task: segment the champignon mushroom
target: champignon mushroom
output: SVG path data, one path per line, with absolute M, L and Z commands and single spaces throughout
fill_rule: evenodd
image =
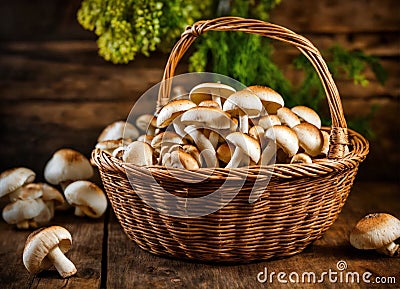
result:
M 104 193 L 98 186 L 91 182 L 87 181 L 77 181 L 72 183 L 66 188 L 64 193 L 67 201 L 70 205 L 75 206 L 75 216 L 88 216 L 92 218 L 98 218 L 102 216 L 106 210 L 107 206 L 107 201 L 106 197 Z
M 39 183 L 42 187 L 42 191 L 43 193 L 42 198 L 46 205 L 49 209 L 52 215 L 53 217 L 55 208 L 58 209 L 64 205 L 65 203 L 63 195 L 55 188 L 45 183 Z
M 233 116 L 239 116 L 239 126 L 242 133 L 248 133 L 248 119 L 250 118 L 259 116 L 260 112 L 261 112 L 263 107 L 261 102 L 259 98 L 253 93 L 248 89 L 243 89 L 243 90 L 233 93 L 225 102 L 223 106 L 223 110 L 227 112 Z
M 237 90 L 228 85 L 223 84 L 219 83 L 202 83 L 194 87 L 193 87 L 189 94 L 191 100 L 198 105 L 203 101 L 208 100 L 212 100 L 216 102 L 221 109 L 223 101 L 226 99 Z
M 275 115 L 276 114 L 278 109 L 284 106 L 284 101 L 281 95 L 274 90 L 268 87 L 260 86 L 251 86 L 247 88 L 250 89 L 253 93 L 259 97 L 267 113 Z
M 352 230 L 350 236 L 350 242 L 352 246 L 358 249 L 374 249 L 381 253 L 391 256 L 400 256 L 400 251 L 399 244 L 393 242 L 400 237 L 400 220 L 390 214 L 382 213 L 373 213 L 375 214 L 370 214 L 361 219 Z
M 143 132 L 144 132 L 148 135 L 154 136 L 155 132 L 157 125 L 157 118 L 154 116 L 150 114 L 143 114 L 136 119 L 136 126 Z
M 265 130 L 266 130 L 273 126 L 277 125 L 281 125 L 281 121 L 280 121 L 278 116 L 276 115 L 267 115 L 263 116 L 259 119 L 258 124 L 260 126 Z
M 36 174 L 31 170 L 27 168 L 21 167 L 13 168 L 5 171 L 0 174 L 0 198 L 18 189 L 26 184 L 31 183 L 35 180 Z
M 182 146 L 182 150 L 187 153 L 191 155 L 197 162 L 200 168 L 202 166 L 202 162 L 200 153 L 196 146 L 188 144 Z
M 110 154 L 111 155 L 115 149 L 116 149 L 119 147 L 123 147 L 127 145 L 133 141 L 130 139 L 120 139 L 118 140 L 107 140 L 97 143 L 95 147 L 100 149 Z
M 199 165 L 197 161 L 189 154 L 180 149 L 176 149 L 170 153 L 168 158 L 167 158 L 163 164 L 164 165 L 168 167 L 181 168 L 189 170 L 195 170 L 199 169 Z
M 304 122 L 293 127 L 293 131 L 295 132 L 297 136 L 299 141 L 300 147 L 302 147 L 307 154 L 314 157 L 320 154 L 324 143 L 323 137 L 321 131 L 315 126 L 313 124 Z
M 321 120 L 318 114 L 312 109 L 308 107 L 304 106 L 296 106 L 291 109 L 291 111 L 294 113 L 302 120 L 306 122 L 310 123 L 317 127 L 319 130 L 321 127 Z
M 61 149 L 56 151 L 50 160 L 46 164 L 44 172 L 44 176 L 47 182 L 51 184 L 56 185 L 60 184 L 63 189 L 70 183 L 77 180 L 83 180 L 91 178 L 93 174 L 93 169 L 88 159 L 82 154 L 77 151 L 70 149 Z
M 117 140 L 122 138 L 136 140 L 139 135 L 139 132 L 137 128 L 132 124 L 128 122 L 122 121 L 117 121 L 105 127 L 99 136 L 97 142 L 101 142 L 107 140 Z
M 35 183 L 31 183 L 23 186 L 19 188 L 13 192 L 8 195 L 11 202 L 14 202 L 18 200 L 37 199 L 43 196 L 43 192 L 41 184 Z
M 210 134 L 209 138 L 211 143 L 215 149 L 217 145 L 221 131 L 221 130 L 230 129 L 231 125 L 231 121 L 230 116 L 219 108 L 205 107 L 195 107 L 183 113 L 180 120 L 182 124 L 187 125 L 193 125 L 198 128 L 202 128 L 210 130 Z
M 279 109 L 278 108 L 277 115 L 282 124 L 285 124 L 291 128 L 299 124 L 300 124 L 300 120 L 298 116 L 288 108 L 287 107 L 283 107 Z
M 265 137 L 272 140 L 276 142 L 276 145 L 280 148 L 290 157 L 291 157 L 296 154 L 299 149 L 299 142 L 296 134 L 293 130 L 286 126 L 282 125 L 276 125 L 266 130 Z
M 156 123 L 158 128 L 164 128 L 171 124 L 174 119 L 185 111 L 194 107 L 196 107 L 196 104 L 189 100 L 185 100 L 181 99 L 183 100 L 177 100 L 170 102 L 164 106 L 162 108 L 159 112 L 157 117 L 157 121 Z
M 299 153 L 295 155 L 294 155 L 291 160 L 290 162 L 291 164 L 296 163 L 308 163 L 308 164 L 312 163 L 312 160 L 309 155 L 308 155 L 304 153 Z
M 155 153 L 157 157 L 160 153 L 163 147 L 167 147 L 169 149 L 170 146 L 177 144 L 183 144 L 184 140 L 177 134 L 171 131 L 166 131 L 158 134 L 153 138 L 151 142 L 151 146 L 154 150 L 154 154 Z
M 255 139 L 261 144 L 261 143 L 263 140 L 265 132 L 264 130 L 261 126 L 255 125 L 256 126 L 252 126 L 249 131 L 249 135 Z
M 217 154 L 217 158 L 222 162 L 226 164 L 228 164 L 231 159 L 232 154 L 229 146 L 227 143 L 223 143 L 218 147 L 216 152 Z
M 245 165 L 249 165 L 251 160 L 256 163 L 259 161 L 261 153 L 261 149 L 258 141 L 251 137 L 243 133 L 239 132 L 235 132 L 228 135 L 226 139 L 227 141 L 235 146 L 235 149 L 230 161 L 225 168 L 234 168 L 239 167 L 243 162 Z
M 197 147 L 200 151 L 201 156 L 205 159 L 204 160 L 203 166 L 210 167 L 218 167 L 218 161 L 217 159 L 215 150 L 209 139 L 206 138 L 203 133 L 201 133 L 194 125 L 190 125 L 185 128 L 185 132 L 192 138 Z
M 128 146 L 124 152 L 122 158 L 124 162 L 130 163 L 134 164 L 138 166 L 149 166 L 153 164 L 153 148 L 148 144 L 144 142 L 136 141 L 135 141 L 128 145 Z
M 50 226 L 52 227 L 38 229 L 29 235 L 25 244 L 23 255 L 23 262 L 27 270 L 31 273 L 35 274 L 47 269 L 54 265 L 60 275 L 64 278 L 74 275 L 77 271 L 74 265 L 64 254 L 70 250 L 72 243 L 72 238 L 70 233 L 65 228 L 58 226 Z
M 38 225 L 33 222 L 29 223 L 33 219 L 38 216 L 41 212 L 47 208 L 44 202 L 39 197 L 38 199 L 34 199 L 18 200 L 5 206 L 3 209 L 2 214 L 3 219 L 9 224 L 14 224 L 20 229 L 28 229 L 31 225 L 34 227 Z

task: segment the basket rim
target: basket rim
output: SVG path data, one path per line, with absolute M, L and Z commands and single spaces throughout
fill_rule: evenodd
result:
M 285 178 L 302 177 L 300 176 L 316 177 L 340 170 L 350 167 L 354 167 L 356 163 L 362 162 L 365 158 L 369 151 L 369 143 L 366 138 L 354 130 L 348 129 L 350 143 L 353 147 L 349 154 L 339 159 L 330 159 L 326 158 L 314 159 L 312 164 L 299 163 L 293 164 L 284 164 L 278 163 L 265 166 L 255 165 L 246 167 L 246 169 L 240 168 L 201 168 L 197 170 L 190 170 L 179 168 L 172 168 L 159 165 L 145 166 L 137 166 L 133 164 L 125 163 L 121 160 L 100 149 L 96 148 L 92 151 L 91 161 L 101 170 L 107 170 L 116 171 L 122 174 L 126 174 L 130 171 L 141 172 L 148 175 L 150 171 L 151 175 L 166 174 L 179 174 L 183 179 L 188 178 L 194 178 L 207 176 L 207 180 L 218 179 L 222 177 L 229 178 L 238 178 L 242 179 L 243 177 L 270 178 L 274 176 Z M 321 127 L 325 130 L 330 129 L 329 127 Z

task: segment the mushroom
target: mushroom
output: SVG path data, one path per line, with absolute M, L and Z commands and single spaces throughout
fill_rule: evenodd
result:
M 153 135 L 142 135 L 138 137 L 137 141 L 145 142 L 146 143 L 150 145 L 151 145 L 151 143 L 154 137 Z
M 321 153 L 325 155 L 326 156 L 328 155 L 330 142 L 330 136 L 328 132 L 321 130 L 321 131 L 323 138 L 323 145 L 321 149 Z
M 177 100 L 170 102 L 164 106 L 162 108 L 159 112 L 158 114 L 157 121 L 156 123 L 158 128 L 164 128 L 171 124 L 174 119 L 185 111 L 194 107 L 196 107 L 196 104 L 189 100 L 185 100 L 183 99 L 181 100 Z
M 210 107 L 217 108 L 221 109 L 222 108 L 220 104 L 217 102 L 213 100 L 205 100 L 201 101 L 198 105 L 200 107 Z
M 64 278 L 74 275 L 77 271 L 74 265 L 64 254 L 70 250 L 72 243 L 72 238 L 70 233 L 65 228 L 58 226 L 53 226 L 46 228 L 42 228 L 31 233 L 28 237 L 26 241 L 23 253 L 23 262 L 27 270 L 31 273 L 35 274 L 47 269 L 54 265 L 60 275 Z
M 296 106 L 291 109 L 291 111 L 294 113 L 302 120 L 306 122 L 310 123 L 317 127 L 319 130 L 321 127 L 321 120 L 318 114 L 312 109 L 308 107 L 304 106 Z
M 105 151 L 110 154 L 112 154 L 114 150 L 118 148 L 119 147 L 123 147 L 127 145 L 133 141 L 130 139 L 122 139 L 122 138 L 118 140 L 107 140 L 97 143 L 95 147 Z
M 144 132 L 148 135 L 154 136 L 155 132 L 157 125 L 157 118 L 154 116 L 150 114 L 143 114 L 136 119 L 136 126 L 143 132 Z
M 261 144 L 264 140 L 264 136 L 265 132 L 263 128 L 261 126 L 255 125 L 256 126 L 252 126 L 249 131 L 249 135 L 255 139 Z
M 390 214 L 382 213 L 374 213 L 366 216 L 359 221 L 350 233 L 350 242 L 352 246 L 358 249 L 374 249 L 381 253 L 391 256 L 400 256 L 400 251 L 399 244 L 393 242 L 400 237 L 400 220 Z
M 321 131 L 315 126 L 309 123 L 304 122 L 293 127 L 293 131 L 295 132 L 297 136 L 299 141 L 300 147 L 302 147 L 307 154 L 314 157 L 320 154 L 323 146 L 324 140 Z
M 32 219 L 39 216 L 42 212 L 44 210 L 48 209 L 42 199 L 38 198 L 39 199 L 34 199 L 18 200 L 5 206 L 3 209 L 2 214 L 3 219 L 9 224 L 14 224 L 20 229 L 27 229 L 31 226 L 33 227 L 37 227 L 37 223 L 33 222 L 32 223 Z
M 191 155 L 197 162 L 200 168 L 202 166 L 202 162 L 200 153 L 196 146 L 188 144 L 182 146 L 182 150 L 187 153 Z
M 291 128 L 299 124 L 300 124 L 300 120 L 295 113 L 290 110 L 290 109 L 286 107 L 283 107 L 279 109 L 278 108 L 277 115 L 282 124 L 285 124 Z
M 180 149 L 177 149 L 169 153 L 169 157 L 164 160 L 166 161 L 162 164 L 168 167 L 181 168 L 189 170 L 195 170 L 199 169 L 199 165 L 195 158 L 194 158 L 189 154 Z
M 291 160 L 290 162 L 291 164 L 296 163 L 308 163 L 308 164 L 312 163 L 312 160 L 309 155 L 308 155 L 304 153 L 299 153 L 295 155 L 294 155 Z
M 26 184 L 31 183 L 35 180 L 36 174 L 31 170 L 27 168 L 21 167 L 13 168 L 5 171 L 0 174 L 0 198 L 18 189 Z
M 204 158 L 203 166 L 210 167 L 218 167 L 218 161 L 217 159 L 215 150 L 209 139 L 208 139 L 193 125 L 189 125 L 184 129 L 187 134 L 192 138 L 197 147 L 200 151 L 201 156 Z
M 191 100 L 198 105 L 203 101 L 208 100 L 212 100 L 216 102 L 221 109 L 222 107 L 223 100 L 227 99 L 230 95 L 236 92 L 236 90 L 230 86 L 224 84 L 218 83 L 202 83 L 194 87 L 193 87 L 189 94 Z
M 45 183 L 39 183 L 42 187 L 42 194 L 43 192 L 42 199 L 46 205 L 49 209 L 51 213 L 52 216 L 54 216 L 54 212 L 55 208 L 58 209 L 63 206 L 65 202 L 64 199 L 63 195 L 55 188 Z
M 137 128 L 132 124 L 128 122 L 122 121 L 117 121 L 105 127 L 99 136 L 97 142 L 101 142 L 107 140 L 117 140 L 122 138 L 135 140 L 139 136 L 139 132 Z
M 266 130 L 265 137 L 272 140 L 276 142 L 276 145 L 280 148 L 290 157 L 294 156 L 297 152 L 299 149 L 299 142 L 296 133 L 291 129 L 290 128 L 283 125 L 276 125 Z
M 216 152 L 217 154 L 217 158 L 221 161 L 226 164 L 228 164 L 231 159 L 232 154 L 229 146 L 227 143 L 223 143 L 218 147 Z
M 106 197 L 104 193 L 98 186 L 91 182 L 87 181 L 77 181 L 72 183 L 66 188 L 64 193 L 67 201 L 70 205 L 75 206 L 75 216 L 88 216 L 92 218 L 98 218 L 102 216 L 106 210 L 107 206 L 107 201 Z
M 42 197 L 43 193 L 42 187 L 41 184 L 34 183 L 30 183 L 23 186 L 19 188 L 13 192 L 9 194 L 9 198 L 11 202 L 14 202 L 18 200 L 38 199 L 38 198 Z
M 234 168 L 239 167 L 243 162 L 245 165 L 249 165 L 251 159 L 253 161 L 256 163 L 260 160 L 261 150 L 259 143 L 253 138 L 243 133 L 239 132 L 233 132 L 226 137 L 227 141 L 235 146 L 235 149 L 231 158 L 231 159 L 225 168 Z
M 275 125 L 281 125 L 281 121 L 280 121 L 278 116 L 276 115 L 266 115 L 264 116 L 263 116 L 259 119 L 258 124 L 260 126 L 265 130 L 266 130 Z
M 74 181 L 78 180 L 82 180 L 91 178 L 93 174 L 93 169 L 88 159 L 82 154 L 74 150 L 70 149 L 61 149 L 56 151 L 50 160 L 46 164 L 44 172 L 44 176 L 47 182 L 51 184 L 56 185 L 60 184 L 63 190 L 64 190 L 67 185 Z
M 233 116 L 239 116 L 239 124 L 240 130 L 244 133 L 248 133 L 248 119 L 253 117 L 257 117 L 261 112 L 263 107 L 261 102 L 259 98 L 253 93 L 249 89 L 246 89 L 233 93 L 225 102 L 223 106 L 223 110 L 227 112 Z
M 180 120 L 182 124 L 187 125 L 193 125 L 198 128 L 202 128 L 210 130 L 209 138 L 212 145 L 215 150 L 218 143 L 220 131 L 226 129 L 230 129 L 231 125 L 231 121 L 230 116 L 219 108 L 205 107 L 195 107 L 183 113 Z
M 171 131 L 166 131 L 158 134 L 152 139 L 151 143 L 151 147 L 153 148 L 156 155 L 160 154 L 161 151 L 163 147 L 167 147 L 169 149 L 170 146 L 177 144 L 183 144 L 184 140 L 177 134 Z
M 247 88 L 253 92 L 253 93 L 259 97 L 267 113 L 275 115 L 276 114 L 278 109 L 284 106 L 284 101 L 281 95 L 274 90 L 268 87 L 260 86 L 251 86 Z
M 135 141 L 128 145 L 128 146 L 124 152 L 122 158 L 124 162 L 131 163 L 138 166 L 149 166 L 153 164 L 153 148 L 148 144 L 144 142 L 136 141 Z

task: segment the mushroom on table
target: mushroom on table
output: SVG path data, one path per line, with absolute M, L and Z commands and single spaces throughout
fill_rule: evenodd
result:
M 72 236 L 65 228 L 58 226 L 52 226 L 47 228 L 42 228 L 33 232 L 28 236 L 23 253 L 23 262 L 27 270 L 31 273 L 35 274 L 47 269 L 54 265 L 57 270 L 62 277 L 66 278 L 76 274 L 77 271 L 75 266 L 64 254 L 70 250 L 72 243 Z

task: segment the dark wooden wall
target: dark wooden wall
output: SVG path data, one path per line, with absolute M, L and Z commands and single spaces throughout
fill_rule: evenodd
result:
M 79 150 L 89 156 L 98 134 L 104 126 L 113 121 L 126 118 L 135 100 L 150 87 L 160 80 L 167 55 L 156 53 L 150 58 L 140 57 L 130 65 L 114 65 L 107 63 L 97 56 L 94 36 L 81 28 L 74 19 L 80 0 L 66 1 L 27 1 L 17 0 L 12 2 L 4 1 L 0 2 L 0 125 L 1 129 L 0 162 L 0 171 L 11 167 L 23 165 L 33 168 L 41 178 L 44 165 L 54 151 L 61 147 L 71 147 Z M 308 37 L 318 48 L 323 49 L 337 42 L 350 49 L 361 49 L 380 58 L 390 77 L 384 87 L 380 86 L 369 71 L 370 85 L 366 88 L 355 86 L 349 81 L 341 80 L 337 82 L 343 101 L 345 112 L 348 117 L 367 114 L 371 106 L 376 104 L 380 107 L 375 116 L 372 125 L 377 137 L 371 141 L 371 154 L 360 170 L 360 179 L 397 180 L 400 156 L 399 149 L 399 74 L 399 35 L 400 29 L 398 1 L 394 0 L 310 0 L 306 1 L 282 0 L 282 4 L 274 10 L 271 21 L 285 26 Z M 276 58 L 291 77 L 288 61 L 296 51 L 286 46 L 278 46 Z M 182 64 L 179 71 L 184 72 L 187 66 Z

